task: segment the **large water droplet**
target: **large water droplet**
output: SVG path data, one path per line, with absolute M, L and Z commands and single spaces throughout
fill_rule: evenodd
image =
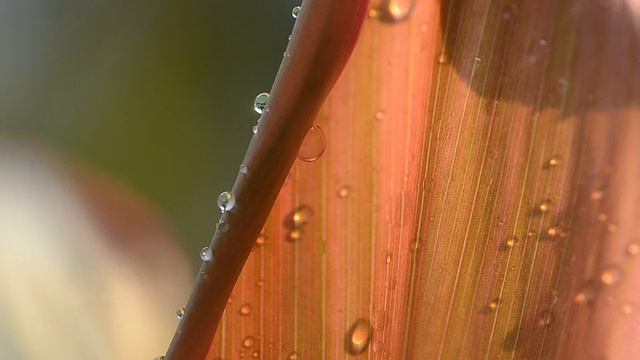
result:
M 250 348 L 254 344 L 255 340 L 252 336 L 246 336 L 242 343 L 242 346 L 246 348 Z
M 181 308 L 176 311 L 176 315 L 178 319 L 182 319 L 184 316 L 185 312 L 185 308 Z
M 317 160 L 324 152 L 326 148 L 326 138 L 324 133 L 318 125 L 313 125 L 308 131 L 300 148 L 298 152 L 298 158 L 304 161 L 308 162 L 312 162 Z
M 292 12 L 291 13 L 293 18 L 296 19 L 299 15 L 301 8 L 300 6 L 295 6 L 292 10 Z
M 268 100 L 270 95 L 268 94 L 270 93 L 261 93 L 256 96 L 256 97 L 254 101 L 254 108 L 255 112 L 262 115 L 267 105 Z
M 351 355 L 358 355 L 364 352 L 367 348 L 371 340 L 372 330 L 372 326 L 368 319 L 361 318 L 355 321 L 348 331 L 345 338 L 346 351 Z
M 213 253 L 210 247 L 203 247 L 200 253 L 200 256 L 201 260 L 209 262 L 212 258 Z
M 235 196 L 233 193 L 225 191 L 220 194 L 217 200 L 217 204 L 220 209 L 223 213 L 232 210 L 235 205 L 236 201 Z
M 240 310 L 240 314 L 244 316 L 246 316 L 250 314 L 251 312 L 251 307 L 249 304 L 245 304 L 241 306 Z
M 618 266 L 614 265 L 605 269 L 600 275 L 600 280 L 604 285 L 608 286 L 612 286 L 620 282 L 623 277 L 623 272 Z
M 373 0 L 368 14 L 370 18 L 375 18 L 382 22 L 391 23 L 399 22 L 410 16 L 415 6 L 416 0 Z

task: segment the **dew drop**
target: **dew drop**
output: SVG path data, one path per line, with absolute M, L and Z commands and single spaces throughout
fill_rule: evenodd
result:
M 627 247 L 627 254 L 633 256 L 638 255 L 636 254 L 640 253 L 640 244 L 633 242 L 634 243 L 630 243 Z
M 233 193 L 225 191 L 220 194 L 217 200 L 217 204 L 222 213 L 232 210 L 234 208 L 236 201 L 235 196 Z
M 558 155 L 554 156 L 548 161 L 548 166 L 551 167 L 555 167 L 561 164 L 561 159 Z
M 448 54 L 447 52 L 443 51 L 438 56 L 437 61 L 439 65 L 447 64 L 451 62 L 451 58 Z
M 549 211 L 551 208 L 551 203 L 548 201 L 543 201 L 537 205 L 536 210 L 541 213 L 545 213 Z
M 212 258 L 212 249 L 208 247 L 203 247 L 201 251 L 200 252 L 200 257 L 202 261 L 206 261 L 207 262 L 211 260 Z
M 600 280 L 604 285 L 608 286 L 612 286 L 616 284 L 622 280 L 623 275 L 622 271 L 619 267 L 614 265 L 607 268 L 600 274 Z
M 291 13 L 293 18 L 296 19 L 299 15 L 301 8 L 300 6 L 295 6 L 292 10 L 292 12 Z
M 241 306 L 240 310 L 240 314 L 244 316 L 246 316 L 250 314 L 251 312 L 251 307 L 249 304 L 245 304 Z
M 292 224 L 294 228 L 298 228 L 310 221 L 313 215 L 313 210 L 310 206 L 302 205 L 294 210 L 291 217 Z
M 256 282 L 256 286 L 260 287 L 264 285 L 264 281 L 263 280 L 259 280 L 257 281 Z
M 493 312 L 497 310 L 499 306 L 499 302 L 496 300 L 492 300 L 494 301 L 489 302 L 487 306 L 488 310 L 491 310 L 489 311 Z
M 239 172 L 243 174 L 247 174 L 248 170 L 247 166 L 245 164 L 241 164 L 239 170 Z
M 597 191 L 593 191 L 590 195 L 591 200 L 596 201 L 602 199 L 603 195 L 604 195 L 602 191 L 598 190 Z
M 386 258 L 385 260 L 386 264 L 390 264 L 391 262 L 391 253 L 387 253 Z
M 288 239 L 291 241 L 297 241 L 301 239 L 302 235 L 301 231 L 297 229 L 295 229 L 289 232 L 289 234 Z
M 185 308 L 181 308 L 176 311 L 176 315 L 178 319 L 182 319 L 184 316 L 185 312 Z
M 252 354 L 253 359 L 254 358 L 258 358 L 260 355 L 258 351 L 254 351 Z
M 300 148 L 298 152 L 298 158 L 304 161 L 308 162 L 312 162 L 317 160 L 324 152 L 326 148 L 326 138 L 324 133 L 320 127 L 316 124 L 309 129 Z
M 350 355 L 358 355 L 364 352 L 367 348 L 370 342 L 372 333 L 372 328 L 371 323 L 366 319 L 362 318 L 355 321 L 348 331 L 345 338 L 346 350 Z
M 294 352 L 291 353 L 288 358 L 290 360 L 298 360 L 299 358 L 299 357 L 298 353 L 294 351 Z
M 340 198 L 344 198 L 348 197 L 350 192 L 350 188 L 347 186 L 342 186 L 338 191 L 338 197 Z
M 620 306 L 620 310 L 623 314 L 628 315 L 632 313 L 633 311 L 633 305 L 627 301 Z
M 265 236 L 264 232 L 261 232 L 256 240 L 256 245 L 260 246 L 264 244 L 265 242 Z
M 385 116 L 385 113 L 382 111 L 377 111 L 374 116 L 376 120 L 383 120 Z
M 598 215 L 597 218 L 599 221 L 603 222 L 607 221 L 608 217 L 606 214 L 602 213 Z
M 263 114 L 263 113 L 266 108 L 268 100 L 270 95 L 269 94 L 269 93 L 264 92 L 266 93 L 261 93 L 257 95 L 254 101 L 254 111 L 259 114 Z
M 375 18 L 382 22 L 389 23 L 395 23 L 403 20 L 410 16 L 414 9 L 416 0 L 373 0 L 368 14 L 370 18 Z
M 254 343 L 255 339 L 251 336 L 246 336 L 242 343 L 243 347 L 248 348 L 252 347 Z
M 158 356 L 153 359 L 154 360 L 164 360 L 165 358 L 165 356 Z
M 510 249 L 514 247 L 515 246 L 517 242 L 517 238 L 512 236 L 506 240 L 505 244 L 504 244 L 506 249 Z
M 252 130 L 253 134 L 257 134 L 258 130 L 258 126 L 256 125 L 254 126 L 253 126 Z
M 229 224 L 223 221 L 219 221 L 216 225 L 217 230 L 222 233 L 225 233 L 229 228 Z
M 595 298 L 596 290 L 594 285 L 593 282 L 589 281 L 584 285 L 582 287 L 578 293 L 574 296 L 573 301 L 574 303 L 579 304 L 584 304 L 591 301 Z
M 547 230 L 547 234 L 550 238 L 554 238 L 559 237 L 557 238 L 562 238 L 566 237 L 566 233 L 564 231 L 561 226 L 555 225 L 557 226 L 552 226 Z

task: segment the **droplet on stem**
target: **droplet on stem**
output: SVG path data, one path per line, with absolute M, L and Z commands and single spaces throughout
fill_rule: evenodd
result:
M 293 18 L 296 19 L 299 15 L 301 8 L 300 6 L 295 6 L 292 10 L 292 12 L 291 13 Z
M 370 18 L 375 18 L 382 22 L 389 23 L 397 23 L 409 17 L 413 11 L 415 7 L 416 0 L 373 0 L 368 15 Z
M 251 348 L 249 347 L 253 346 L 255 340 L 254 339 L 252 336 L 247 336 L 243 341 L 242 345 L 246 348 Z
M 176 315 L 178 319 L 182 319 L 184 316 L 185 312 L 185 308 L 181 308 L 176 311 Z
M 239 172 L 243 174 L 247 174 L 248 170 L 247 166 L 245 164 L 241 164 L 239 170 Z
M 324 152 L 326 148 L 326 138 L 321 128 L 316 124 L 309 129 L 298 152 L 298 158 L 306 162 L 312 162 L 317 160 Z
M 637 255 L 640 251 L 640 244 L 639 244 L 635 242 L 631 242 L 627 247 L 627 254 L 632 256 Z
M 257 95 L 254 101 L 254 108 L 255 112 L 262 115 L 267 105 L 268 100 L 270 95 L 268 95 L 270 94 L 265 92 Z
M 347 186 L 342 186 L 338 191 L 338 197 L 340 198 L 344 198 L 348 197 L 350 192 L 350 188 Z
M 229 228 L 229 224 L 223 221 L 219 221 L 216 225 L 217 230 L 221 233 L 225 233 Z
M 217 200 L 217 204 L 222 213 L 232 210 L 234 208 L 236 201 L 235 196 L 233 193 L 225 191 L 220 194 Z
M 203 247 L 200 253 L 200 256 L 201 260 L 207 262 L 211 260 L 212 259 L 212 255 L 213 253 L 211 248 L 207 247 Z
M 249 304 L 245 304 L 241 306 L 240 310 L 240 314 L 244 316 L 246 316 L 250 314 L 251 312 L 251 307 Z
M 313 210 L 310 206 L 302 205 L 295 209 L 291 216 L 292 224 L 294 228 L 298 228 L 310 221 L 313 215 Z
M 618 266 L 614 265 L 605 269 L 600 275 L 600 280 L 604 285 L 608 286 L 612 286 L 618 283 L 622 280 L 623 274 L 622 270 Z

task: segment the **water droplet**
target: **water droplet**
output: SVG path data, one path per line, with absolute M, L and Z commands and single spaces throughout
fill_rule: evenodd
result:
M 517 242 L 517 238 L 512 236 L 506 240 L 505 244 L 504 244 L 506 249 L 510 249 L 514 247 L 515 246 Z
M 607 221 L 608 217 L 606 214 L 602 213 L 598 215 L 597 219 L 602 222 L 603 222 Z
M 255 339 L 251 336 L 246 336 L 242 343 L 243 347 L 248 348 L 249 348 L 252 346 L 253 346 Z
M 165 358 L 165 356 L 158 356 L 153 359 L 154 360 L 164 360 Z
M 556 238 L 554 237 L 562 238 L 566 237 L 566 234 L 561 226 L 557 225 L 553 226 L 551 226 L 547 231 L 547 235 L 551 238 Z
M 246 316 L 250 314 L 251 312 L 251 307 L 249 304 L 245 304 L 241 306 L 240 310 L 240 314 L 244 316 Z
M 609 224 L 607 227 L 607 231 L 613 233 L 617 230 L 617 226 L 614 224 Z
M 451 58 L 448 54 L 447 52 L 443 51 L 438 56 L 437 61 L 439 65 L 447 64 L 451 62 Z
M 292 10 L 292 12 L 291 13 L 293 18 L 296 19 L 299 15 L 301 8 L 300 6 L 295 6 Z
M 229 224 L 223 221 L 219 221 L 216 225 L 217 230 L 222 233 L 225 233 L 229 228 Z
M 261 93 L 256 96 L 256 97 L 254 101 L 254 108 L 255 112 L 259 114 L 263 114 L 263 113 L 266 108 L 269 97 L 269 93 Z
M 631 303 L 627 302 L 626 302 L 621 305 L 620 310 L 623 314 L 628 315 L 632 313 L 633 311 L 633 306 Z
M 541 213 L 545 213 L 549 211 L 551 208 L 551 203 L 548 201 L 543 201 L 537 205 L 536 210 Z
M 298 228 L 310 221 L 313 215 L 313 210 L 310 206 L 302 205 L 294 210 L 291 217 L 292 224 L 294 228 Z
M 371 323 L 366 319 L 362 318 L 355 321 L 354 323 L 347 332 L 345 341 L 346 347 L 346 351 L 351 355 L 358 355 L 364 352 L 367 348 L 370 342 L 372 333 L 372 328 Z
M 537 318 L 537 323 L 538 327 L 545 327 L 551 324 L 553 316 L 552 311 L 550 310 L 544 310 Z
M 184 316 L 185 312 L 185 308 L 181 308 L 176 311 L 176 315 L 178 319 L 182 319 Z
M 499 301 L 498 300 L 494 300 L 490 302 L 489 302 L 487 306 L 488 310 L 490 310 L 492 312 L 496 311 L 498 309 L 499 305 Z
M 386 256 L 385 262 L 387 263 L 385 264 L 390 264 L 391 260 L 391 253 L 388 253 Z
M 593 300 L 595 297 L 596 292 L 594 284 L 591 280 L 584 285 L 582 287 L 578 293 L 574 296 L 573 301 L 574 303 L 579 304 L 584 304 Z
M 630 243 L 627 247 L 627 254 L 633 256 L 638 254 L 639 252 L 640 254 L 640 244 L 633 242 L 634 243 Z
M 265 237 L 264 232 L 261 232 L 256 240 L 256 245 L 260 246 L 264 244 L 265 242 Z
M 481 62 L 482 61 L 481 58 L 477 57 L 475 57 L 474 61 L 477 62 Z
M 239 172 L 243 174 L 247 174 L 248 170 L 247 166 L 245 164 L 241 164 L 239 170 Z
M 612 286 L 616 284 L 622 280 L 623 274 L 622 270 L 618 266 L 614 265 L 605 269 L 600 275 L 600 280 L 604 285 L 608 286 Z
M 377 111 L 375 114 L 375 119 L 378 120 L 383 120 L 385 116 L 385 113 L 382 111 Z
M 254 126 L 253 126 L 252 130 L 253 134 L 257 134 L 258 130 L 258 126 L 256 125 Z
M 298 360 L 299 358 L 298 353 L 294 351 L 294 352 L 291 353 L 288 358 L 290 360 Z
M 548 166 L 551 167 L 555 167 L 561 164 L 561 159 L 558 155 L 554 156 L 548 161 Z
M 211 248 L 207 247 L 203 247 L 200 253 L 200 257 L 202 261 L 206 261 L 207 262 L 211 260 L 212 258 L 213 253 Z
M 604 195 L 602 191 L 598 190 L 597 191 L 593 191 L 590 195 L 591 200 L 597 201 L 598 200 L 602 199 L 603 195 Z
M 373 0 L 371 3 L 371 7 L 368 14 L 370 18 L 375 18 L 382 22 L 391 23 L 399 22 L 410 16 L 415 6 L 416 0 Z
M 290 241 L 296 241 L 300 240 L 302 236 L 302 232 L 299 230 L 295 229 L 289 232 L 289 237 L 288 237 Z
M 348 197 L 350 192 L 350 188 L 347 186 L 342 186 L 338 191 L 338 197 L 340 198 L 344 198 Z
M 257 281 L 256 282 L 256 286 L 260 287 L 264 285 L 264 281 L 263 280 L 259 280 Z
M 223 213 L 232 210 L 235 205 L 236 201 L 235 196 L 233 193 L 225 191 L 220 194 L 217 200 L 217 204 L 220 209 Z
M 298 152 L 298 158 L 304 161 L 308 162 L 312 162 L 317 160 L 324 152 L 326 148 L 326 140 L 325 135 L 321 128 L 316 124 L 309 129 L 300 148 Z

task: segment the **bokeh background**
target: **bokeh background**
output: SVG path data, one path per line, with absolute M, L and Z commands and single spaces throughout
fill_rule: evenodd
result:
M 219 193 L 231 188 L 257 119 L 252 104 L 256 94 L 270 89 L 294 23 L 290 10 L 301 1 L 215 0 L 0 0 L 0 258 L 0 359 L 150 359 L 164 351 L 178 322 L 173 312 L 184 304 L 200 261 L 199 250 L 210 242 L 219 213 L 215 203 Z
M 251 129 L 258 116 L 252 111 L 252 101 L 257 94 L 270 88 L 282 57 L 293 22 L 290 11 L 300 1 L 216 0 L 103 0 L 81 1 L 55 0 L 0 0 L 0 133 L 40 140 L 62 151 L 74 154 L 116 176 L 152 202 L 172 223 L 194 261 L 199 261 L 197 252 L 210 238 L 219 213 L 214 202 L 220 192 L 231 187 L 251 136 Z

